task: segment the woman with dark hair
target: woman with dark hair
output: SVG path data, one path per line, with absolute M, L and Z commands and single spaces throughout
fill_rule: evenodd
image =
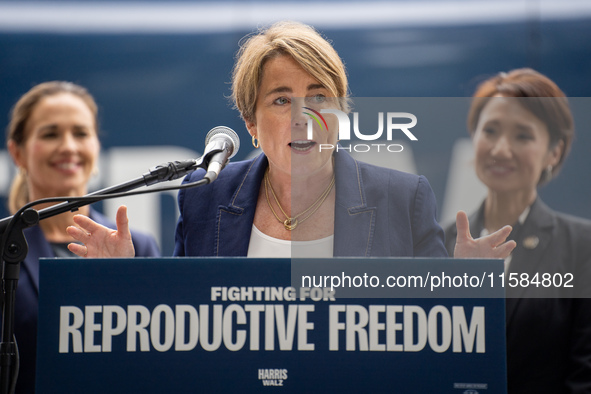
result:
M 80 196 L 87 194 L 87 183 L 96 170 L 100 149 L 98 137 L 97 106 L 93 98 L 84 87 L 68 82 L 55 81 L 38 84 L 21 97 L 13 108 L 7 131 L 7 147 L 19 171 L 13 181 L 9 197 L 9 208 L 13 214 L 22 206 L 31 201 L 51 197 Z M 25 230 L 25 234 L 29 247 L 28 255 L 21 265 L 20 276 L 16 294 L 14 330 L 20 354 L 20 371 L 17 386 L 17 393 L 34 393 L 39 279 L 39 257 L 77 257 L 66 248 L 72 239 L 66 232 L 66 227 L 74 224 L 72 211 L 40 221 L 39 225 Z M 158 256 L 159 252 L 155 240 L 148 235 L 132 232 L 131 237 L 137 256 Z M 108 227 L 114 228 L 115 224 L 91 208 L 87 206 L 80 208 L 79 212 Z
M 591 393 L 591 304 L 588 299 L 591 288 L 591 222 L 553 211 L 540 200 L 537 191 L 539 186 L 550 181 L 559 171 L 570 149 L 574 134 L 574 125 L 567 98 L 554 82 L 545 76 L 531 69 L 519 69 L 506 73 L 501 73 L 481 84 L 474 95 L 468 117 L 468 129 L 472 138 L 475 154 L 475 170 L 478 177 L 489 189 L 481 208 L 470 217 L 470 231 L 476 236 L 489 234 L 506 225 L 514 226 L 509 239 L 517 241 L 517 246 L 505 262 L 507 352 L 509 393 Z M 546 279 L 554 277 L 555 273 L 564 278 L 573 278 L 574 288 L 552 287 Z M 457 232 L 454 227 L 446 229 L 446 248 L 452 255 Z M 536 275 L 541 286 L 527 285 L 521 280 L 526 276 L 535 282 Z

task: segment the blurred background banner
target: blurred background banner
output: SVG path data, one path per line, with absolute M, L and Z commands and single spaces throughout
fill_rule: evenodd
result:
M 502 1 L 486 0 L 372 1 L 305 1 L 275 3 L 268 1 L 144 1 L 112 1 L 0 1 L 0 118 L 6 126 L 10 109 L 21 95 L 38 83 L 50 80 L 67 80 L 86 86 L 99 104 L 103 153 L 94 188 L 103 187 L 137 177 L 159 162 L 198 157 L 204 146 L 205 135 L 213 126 L 226 125 L 236 130 L 244 142 L 250 139 L 241 120 L 228 99 L 230 75 L 239 40 L 251 31 L 285 18 L 311 24 L 331 41 L 347 65 L 353 97 L 470 97 L 479 82 L 500 71 L 531 66 L 555 81 L 569 97 L 591 97 L 591 3 L 587 0 L 524 0 Z M 411 145 L 414 168 L 399 168 L 426 175 L 434 188 L 443 222 L 455 207 L 450 188 L 454 178 L 454 153 L 467 144 L 459 140 L 467 137 L 464 112 L 455 120 L 460 126 L 434 138 L 421 138 Z M 577 124 L 575 144 L 561 175 L 540 192 L 545 202 L 557 210 L 591 219 L 589 170 L 591 139 L 586 125 Z M 126 198 L 133 226 L 153 232 L 166 254 L 172 253 L 176 218 L 175 194 Z M 6 216 L 5 202 L 14 168 L 5 149 L 0 151 L 0 217 Z M 588 101 L 573 101 L 573 115 L 588 113 Z M 120 200 L 97 206 L 111 217 Z M 253 153 L 247 142 L 234 160 L 244 159 Z M 428 132 L 437 136 L 437 129 Z

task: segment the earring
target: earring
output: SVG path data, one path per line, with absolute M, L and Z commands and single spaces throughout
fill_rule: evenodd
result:
M 552 165 L 548 165 L 544 171 L 544 180 L 547 182 L 551 180 L 553 175 L 552 173 L 553 167 Z
M 23 167 L 18 167 L 18 171 L 19 173 L 22 177 L 26 177 L 28 175 L 27 170 Z
M 253 134 L 252 139 L 252 145 L 255 146 L 253 147 L 257 149 L 261 146 L 260 145 L 255 136 Z
M 99 168 L 96 166 L 94 166 L 91 172 L 91 176 L 97 176 L 99 173 Z

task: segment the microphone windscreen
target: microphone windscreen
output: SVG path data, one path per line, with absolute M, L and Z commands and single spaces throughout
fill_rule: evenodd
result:
M 235 156 L 239 149 L 240 145 L 240 141 L 238 136 L 236 132 L 230 128 L 225 126 L 217 126 L 210 130 L 206 136 L 205 143 L 206 147 L 213 138 L 227 137 L 231 142 L 233 146 L 233 150 L 228 158 L 229 159 Z

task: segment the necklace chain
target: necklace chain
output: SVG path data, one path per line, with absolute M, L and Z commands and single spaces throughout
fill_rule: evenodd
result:
M 313 215 L 320 207 L 329 195 L 335 183 L 335 177 L 334 172 L 330 182 L 327 187 L 314 203 L 311 204 L 307 209 L 292 217 L 288 216 L 281 205 L 271 184 L 268 175 L 269 171 L 267 167 L 264 178 L 265 194 L 268 205 L 271 211 L 277 220 L 283 224 L 286 230 L 291 231 L 295 229 L 299 223 L 303 222 Z M 270 189 L 274 199 L 281 212 L 282 212 L 286 219 L 285 220 L 281 220 L 275 211 L 269 199 L 269 189 Z M 309 213 L 306 216 L 300 219 L 299 218 L 307 213 Z

